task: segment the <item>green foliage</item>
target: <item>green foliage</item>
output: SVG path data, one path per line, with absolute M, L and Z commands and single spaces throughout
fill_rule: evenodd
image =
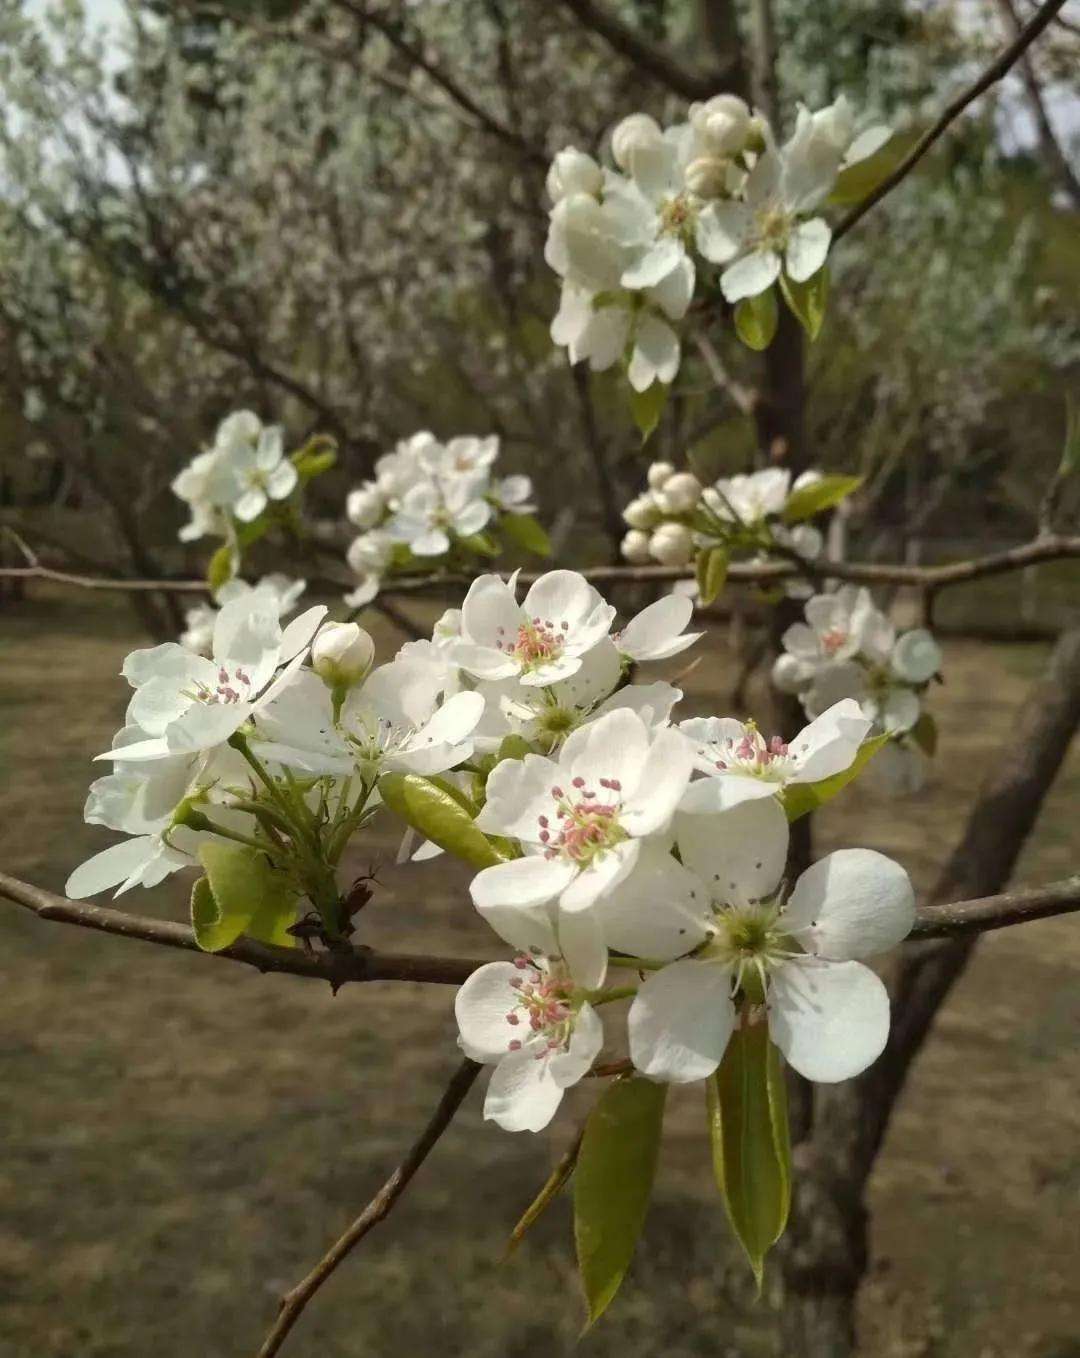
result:
M 507 1243 L 507 1255 L 513 1252 L 530 1229 L 554 1200 L 573 1174 L 580 1152 L 581 1143 L 580 1139 L 558 1162 L 532 1202 L 523 1214 L 514 1228 Z
M 492 535 L 486 532 L 479 532 L 470 535 L 458 538 L 457 542 L 459 546 L 476 555 L 491 558 L 498 556 L 500 552 L 499 544 Z
M 781 288 L 789 308 L 799 321 L 810 340 L 814 341 L 819 334 L 825 318 L 829 288 L 829 272 L 826 264 L 807 281 L 797 282 L 783 273 L 780 280 Z
M 666 1086 L 638 1077 L 616 1079 L 599 1100 L 587 1121 L 574 1177 L 574 1210 L 577 1257 L 588 1308 L 588 1326 L 596 1321 L 614 1298 L 628 1267 L 647 1212 L 659 1151 Z
M 213 553 L 208 564 L 206 579 L 210 591 L 213 595 L 235 575 L 238 562 L 232 545 L 227 543 L 221 546 Z
M 1066 477 L 1080 472 L 1080 404 L 1072 394 L 1066 396 L 1066 432 L 1058 476 Z
M 379 780 L 379 792 L 387 806 L 428 839 L 447 851 L 481 869 L 505 860 L 507 854 L 501 851 L 477 828 L 461 794 L 456 789 L 452 792 L 442 783 L 414 774 L 386 774 Z
M 510 542 L 530 553 L 543 557 L 551 557 L 552 551 L 550 539 L 546 531 L 536 518 L 530 514 L 506 513 L 499 521 L 500 530 Z
M 783 805 L 789 821 L 794 821 L 811 812 L 832 799 L 859 774 L 868 762 L 889 740 L 889 735 L 880 735 L 864 740 L 849 768 L 829 778 L 813 783 L 788 784 L 783 793 Z
M 841 171 L 834 187 L 827 200 L 828 206 L 849 207 L 858 204 L 880 184 L 900 163 L 918 138 L 918 132 L 902 135 L 895 135 L 872 155 Z
M 835 506 L 855 491 L 862 483 L 863 478 L 859 476 L 827 475 L 794 491 L 784 506 L 782 517 L 786 524 L 798 523 Z
M 295 945 L 295 940 L 285 931 L 294 923 L 297 911 L 298 893 L 285 874 L 273 867 L 266 855 L 246 846 L 210 840 L 200 847 L 198 856 L 206 873 L 194 886 L 191 898 L 191 915 L 197 943 L 205 951 L 215 952 L 227 947 L 243 934 L 261 941 L 287 947 Z
M 701 606 L 707 607 L 719 596 L 725 583 L 728 567 L 728 551 L 722 547 L 714 547 L 698 553 L 696 564 L 696 575 Z
M 642 393 L 630 388 L 630 407 L 632 416 L 641 436 L 641 441 L 644 445 L 656 429 L 670 393 L 670 386 L 655 380 L 650 387 Z
M 337 445 L 334 439 L 324 434 L 316 434 L 301 448 L 293 452 L 290 457 L 297 471 L 300 485 L 304 486 L 313 479 L 334 467 L 337 461 Z
M 933 716 L 929 712 L 923 711 L 910 733 L 912 738 L 928 757 L 933 757 L 936 751 L 938 742 L 938 731 L 937 724 Z
M 775 335 L 778 322 L 778 310 L 774 287 L 753 297 L 743 299 L 736 306 L 734 314 L 735 329 L 741 341 L 752 350 L 762 351 L 770 345 Z
M 735 1029 L 717 1073 L 707 1081 L 707 1103 L 714 1172 L 731 1225 L 746 1253 L 760 1291 L 765 1257 L 786 1226 L 791 1200 L 791 1151 L 783 1073 L 778 1051 L 769 1039 L 767 1023 L 761 1022 Z

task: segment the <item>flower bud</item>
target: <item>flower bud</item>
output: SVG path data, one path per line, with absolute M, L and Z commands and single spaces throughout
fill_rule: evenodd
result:
M 394 543 L 387 533 L 381 530 L 373 530 L 358 536 L 347 549 L 346 558 L 351 569 L 358 575 L 381 572 L 388 563 L 393 552 Z
M 694 159 L 687 166 L 685 172 L 685 183 L 690 192 L 701 198 L 716 198 L 728 192 L 730 161 L 718 157 L 702 156 Z
M 709 153 L 716 156 L 734 156 L 743 150 L 750 130 L 751 116 L 749 108 L 740 97 L 730 94 L 720 94 L 694 107 L 691 113 L 691 122 L 695 131 Z
M 637 497 L 628 504 L 623 512 L 623 519 L 630 528 L 641 530 L 650 530 L 658 524 L 662 516 L 653 494 L 647 492 Z
M 648 468 L 647 479 L 649 487 L 655 491 L 661 489 L 670 477 L 675 474 L 675 469 L 672 464 L 665 462 L 655 462 Z
M 363 486 L 350 492 L 346 501 L 346 515 L 350 522 L 361 529 L 373 528 L 384 512 L 385 500 L 379 488 L 373 483 L 368 483 Z
M 701 496 L 702 488 L 696 476 L 688 472 L 677 472 L 665 482 L 662 490 L 657 493 L 657 500 L 660 507 L 670 513 L 679 514 L 688 512 L 696 506 Z
M 637 529 L 632 529 L 622 538 L 621 551 L 623 558 L 632 564 L 647 564 L 650 559 L 650 537 L 648 533 Z
M 812 116 L 814 132 L 822 136 L 841 157 L 846 152 L 854 137 L 854 115 L 850 103 L 844 95 L 840 95 L 833 104 L 816 112 Z
M 682 524 L 674 523 L 663 523 L 652 534 L 649 545 L 651 557 L 662 564 L 672 566 L 683 566 L 689 564 L 694 552 L 693 538 L 689 529 Z
M 927 629 L 917 628 L 905 633 L 896 640 L 891 657 L 891 668 L 898 677 L 912 684 L 918 685 L 928 682 L 940 670 L 943 657 L 939 646 Z
M 554 204 L 571 194 L 582 193 L 597 196 L 601 190 L 603 181 L 601 168 L 591 156 L 570 146 L 558 153 L 552 162 L 546 180 L 547 193 Z
M 630 159 L 635 151 L 655 146 L 663 140 L 663 133 L 655 120 L 647 114 L 637 113 L 629 116 L 620 121 L 613 130 L 611 148 L 613 158 L 620 169 L 631 170 Z
M 356 623 L 325 623 L 316 636 L 311 647 L 312 670 L 330 687 L 351 687 L 361 682 L 371 668 L 374 656 L 374 643 L 370 635 Z

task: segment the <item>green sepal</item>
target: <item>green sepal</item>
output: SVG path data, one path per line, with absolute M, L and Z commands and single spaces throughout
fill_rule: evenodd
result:
M 198 947 L 216 953 L 243 935 L 285 947 L 295 946 L 296 940 L 286 932 L 296 919 L 299 894 L 286 875 L 273 867 L 266 855 L 246 846 L 211 840 L 199 847 L 198 856 L 206 873 L 194 886 L 191 898 L 192 923 Z
M 658 380 L 654 381 L 643 393 L 630 388 L 630 410 L 636 426 L 640 432 L 642 444 L 646 443 L 657 427 L 666 404 L 671 388 Z
M 700 605 L 706 607 L 712 604 L 722 591 L 726 579 L 729 559 L 727 549 L 720 547 L 712 547 L 699 552 L 696 562 L 696 575 Z
M 825 319 L 829 287 L 828 266 L 824 266 L 806 281 L 796 282 L 785 273 L 781 274 L 780 285 L 789 308 L 799 321 L 810 340 L 814 341 L 820 332 Z
M 730 1223 L 749 1260 L 760 1293 L 766 1255 L 785 1230 L 791 1202 L 791 1150 L 783 1072 L 778 1051 L 769 1038 L 767 1023 L 736 1027 L 718 1071 L 707 1080 L 707 1105 L 714 1173 Z
M 665 1085 L 638 1077 L 616 1079 L 599 1099 L 587 1120 L 574 1176 L 574 1224 L 577 1258 L 588 1310 L 587 1329 L 601 1316 L 616 1294 L 629 1265 L 645 1219 L 659 1153 L 666 1089 Z
M 778 310 L 774 288 L 770 286 L 766 291 L 739 301 L 735 307 L 734 322 L 737 335 L 746 346 L 755 351 L 763 351 L 770 345 L 775 335 L 778 323 Z
M 784 523 L 791 524 L 803 521 L 834 507 L 858 489 L 864 479 L 860 476 L 829 474 L 814 480 L 794 491 L 785 503 L 782 513 Z
M 783 789 L 782 800 L 785 812 L 789 821 L 794 821 L 824 805 L 834 797 L 858 775 L 869 761 L 891 739 L 886 733 L 863 741 L 851 765 L 846 769 L 828 778 L 812 783 L 790 783 Z
M 510 542 L 526 551 L 541 557 L 549 557 L 553 554 L 549 536 L 544 528 L 532 514 L 505 513 L 499 520 L 498 525 L 500 530 Z
M 211 595 L 215 595 L 235 575 L 238 564 L 237 554 L 231 544 L 227 543 L 221 546 L 213 553 L 208 564 L 206 578 Z
M 388 807 L 433 843 L 478 868 L 489 867 L 506 860 L 509 855 L 498 847 L 475 825 L 473 817 L 459 799 L 462 794 L 439 785 L 431 779 L 415 774 L 389 773 L 380 778 L 378 786 L 380 794 Z

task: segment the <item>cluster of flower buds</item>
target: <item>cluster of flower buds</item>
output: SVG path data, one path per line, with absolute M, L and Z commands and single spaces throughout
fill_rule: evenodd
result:
M 766 119 L 733 94 L 720 94 L 690 107 L 687 121 L 664 128 L 644 112 L 630 115 L 614 127 L 609 146 L 616 169 L 604 168 L 584 152 L 570 146 L 555 156 L 546 187 L 553 203 L 544 258 L 562 280 L 561 304 L 550 331 L 555 342 L 568 348 L 572 363 L 587 360 L 595 370 L 606 370 L 625 358 L 631 387 L 641 393 L 657 382 L 670 385 L 679 369 L 681 348 L 678 330 L 699 288 L 717 280 L 727 302 L 743 305 L 771 293 L 778 280 L 793 311 L 807 324 L 797 293 L 823 270 L 831 238 L 830 226 L 818 212 L 845 168 L 879 150 L 891 133 L 879 126 L 856 136 L 852 109 L 843 97 L 816 113 L 800 107 L 793 136 L 781 146 Z
M 375 598 L 383 577 L 395 570 L 415 569 L 418 563 L 447 564 L 457 555 L 471 560 L 498 551 L 490 532 L 501 526 L 509 535 L 535 539 L 540 527 L 528 517 L 533 509 L 531 480 L 523 475 L 496 477 L 493 469 L 499 453 L 498 437 L 456 437 L 444 443 L 425 430 L 399 442 L 395 450 L 378 459 L 373 478 L 348 494 L 345 515 L 361 532 L 349 547 L 346 559 L 359 580 L 345 602 L 356 608 Z
M 814 717 L 842 699 L 854 699 L 877 733 L 890 737 L 888 751 L 874 765 L 879 784 L 891 791 L 915 791 L 924 783 L 926 756 L 933 753 L 937 739 L 931 715 L 923 708 L 928 685 L 938 676 L 942 662 L 941 649 L 929 631 L 920 627 L 898 633 L 892 621 L 875 606 L 867 589 L 845 586 L 833 592 L 814 595 L 805 602 L 805 623 L 794 623 L 783 635 L 784 650 L 774 664 L 773 681 L 781 691 L 799 695 L 807 715 Z
M 696 550 L 695 536 L 691 526 L 694 513 L 702 499 L 703 488 L 697 477 L 690 471 L 677 471 L 672 464 L 660 461 L 652 463 L 647 474 L 648 489 L 625 506 L 623 517 L 629 530 L 623 538 L 621 548 L 624 558 L 633 564 L 643 564 L 651 560 L 671 566 L 687 565 L 692 559 Z

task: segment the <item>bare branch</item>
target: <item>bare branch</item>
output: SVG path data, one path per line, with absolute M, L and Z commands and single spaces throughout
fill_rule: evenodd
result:
M 257 1358 L 271 1358 L 276 1355 L 309 1301 L 368 1232 L 388 1215 L 449 1125 L 482 1069 L 478 1063 L 465 1058 L 452 1077 L 429 1121 L 404 1158 L 362 1212 L 306 1277 L 283 1297 L 278 1318 L 258 1353 Z
M 734 55 L 726 67 L 712 72 L 700 73 L 689 70 L 678 57 L 646 39 L 642 34 L 624 22 L 596 0 L 562 0 L 563 6 L 571 12 L 582 26 L 604 39 L 612 49 L 671 91 L 691 100 L 704 99 L 719 91 L 724 82 L 734 79 L 737 69 L 737 60 Z
M 1012 925 L 1074 912 L 1080 910 L 1080 874 L 1042 887 L 1017 890 L 1009 893 L 949 904 L 923 906 L 920 910 L 910 937 L 914 940 L 955 937 L 1001 929 Z
M 977 79 L 950 102 L 932 125 L 919 139 L 893 172 L 843 218 L 833 232 L 833 241 L 838 240 L 860 221 L 862 217 L 904 179 L 959 115 L 977 98 L 1001 79 L 1018 61 L 1038 36 L 1042 33 L 1065 4 L 1067 0 L 1047 0 L 1019 32 L 1016 38 L 986 69 Z

